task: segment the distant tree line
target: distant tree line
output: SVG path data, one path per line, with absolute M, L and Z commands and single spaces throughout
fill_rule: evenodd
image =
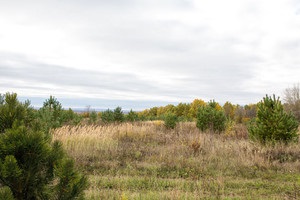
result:
M 179 121 L 196 121 L 197 117 L 198 109 L 202 107 L 210 104 L 210 102 L 206 102 L 200 99 L 196 99 L 191 103 L 179 103 L 177 106 L 170 104 L 166 106 L 159 107 L 155 107 L 148 109 L 143 110 L 145 111 L 138 112 L 138 120 L 163 120 L 165 115 L 169 113 L 176 115 Z M 238 123 L 245 123 L 249 121 L 254 118 L 255 118 L 256 114 L 257 105 L 255 104 L 244 105 L 244 106 L 239 105 L 235 105 L 227 101 L 223 106 L 213 100 L 215 105 L 215 109 L 223 112 L 228 120 L 232 120 Z
M 180 103 L 176 105 L 168 104 L 170 105 L 149 108 L 142 111 L 136 111 L 130 110 L 129 112 L 125 112 L 119 106 L 114 109 L 108 109 L 98 113 L 89 106 L 85 112 L 81 113 L 76 113 L 70 108 L 66 110 L 62 108 L 62 106 L 54 97 L 50 96 L 50 98 L 45 101 L 42 108 L 38 110 L 31 109 L 39 119 L 39 123 L 37 125 L 46 130 L 58 127 L 64 124 L 73 125 L 86 124 L 84 123 L 93 124 L 103 124 L 112 123 L 131 122 L 142 121 L 157 120 L 172 121 L 178 122 L 193 121 L 197 122 L 199 117 L 204 114 L 198 112 L 205 112 L 203 108 L 212 107 L 217 111 L 224 114 L 226 121 L 232 122 L 238 124 L 247 124 L 255 119 L 257 115 L 258 104 L 253 104 L 243 105 L 233 104 L 228 101 L 225 104 L 221 105 L 213 100 L 208 102 L 201 99 L 196 99 L 189 103 Z M 300 122 L 300 105 L 299 84 L 285 90 L 284 97 L 285 104 L 283 106 L 285 111 L 293 113 Z M 3 94 L 0 98 L 0 104 L 3 100 Z M 174 125 L 166 125 L 170 127 L 174 127 Z

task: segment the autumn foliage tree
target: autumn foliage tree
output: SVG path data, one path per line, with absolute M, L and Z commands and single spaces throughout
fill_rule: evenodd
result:
M 197 115 L 199 107 L 201 107 L 207 104 L 202 100 L 200 99 L 195 99 L 191 104 L 190 108 L 189 115 L 191 118 L 197 118 Z
M 189 117 L 189 111 L 191 107 L 190 104 L 186 103 L 180 103 L 177 105 L 176 114 L 177 116 L 183 119 L 188 119 Z
M 235 106 L 231 103 L 228 101 L 223 105 L 224 112 L 227 118 L 227 119 L 234 120 L 235 114 L 235 112 L 236 106 Z

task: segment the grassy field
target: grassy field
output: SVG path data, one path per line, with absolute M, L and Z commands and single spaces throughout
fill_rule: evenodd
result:
M 248 140 L 246 130 L 241 124 L 225 134 L 217 135 L 199 132 L 194 123 L 179 123 L 174 130 L 167 130 L 161 121 L 147 122 L 127 123 L 99 126 L 65 126 L 54 131 L 54 138 L 61 141 L 70 155 L 75 159 L 78 167 L 82 169 L 89 178 L 90 185 L 86 192 L 86 199 L 226 199 L 300 199 L 300 148 L 298 144 L 293 144 L 289 146 L 279 145 L 272 147 L 261 146 Z

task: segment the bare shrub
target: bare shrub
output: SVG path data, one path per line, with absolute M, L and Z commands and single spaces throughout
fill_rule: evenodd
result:
M 296 83 L 293 87 L 285 89 L 284 94 L 283 101 L 284 99 L 285 104 L 285 108 L 286 110 L 291 112 L 294 114 L 298 121 L 300 121 L 300 93 L 299 82 L 297 85 Z

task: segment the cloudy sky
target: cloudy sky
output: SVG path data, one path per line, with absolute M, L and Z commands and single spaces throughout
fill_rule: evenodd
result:
M 0 93 L 17 92 L 20 97 L 32 99 L 37 105 L 40 98 L 44 99 L 52 95 L 65 102 L 69 106 L 82 106 L 107 107 L 119 104 L 124 107 L 142 108 L 167 103 L 190 102 L 197 97 L 206 101 L 213 99 L 221 103 L 228 101 L 238 104 L 256 103 L 266 94 L 276 94 L 280 96 L 285 88 L 290 87 L 299 82 L 300 68 L 300 0 L 128 0 L 18 0 L 0 1 Z

